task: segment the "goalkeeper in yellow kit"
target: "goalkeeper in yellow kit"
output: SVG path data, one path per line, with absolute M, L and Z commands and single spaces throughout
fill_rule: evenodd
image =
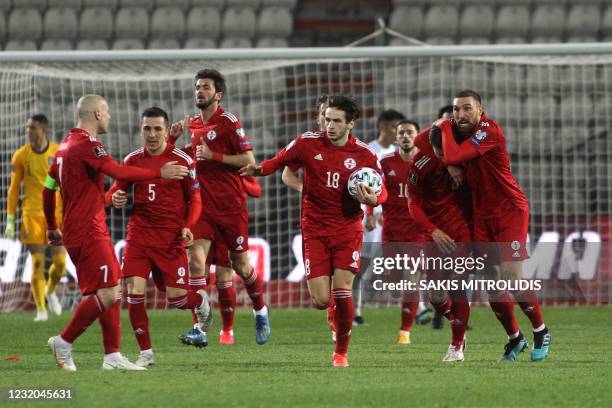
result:
M 32 256 L 32 265 L 31 288 L 37 311 L 35 321 L 46 321 L 48 316 L 45 304 L 45 294 L 48 301 L 49 309 L 57 315 L 61 314 L 61 305 L 55 293 L 55 289 L 66 269 L 66 254 L 63 246 L 49 246 L 52 262 L 49 272 L 49 280 L 45 280 L 45 249 L 47 245 L 46 232 L 47 228 L 42 205 L 42 192 L 45 180 L 51 160 L 57 151 L 58 145 L 48 140 L 46 134 L 48 123 L 47 118 L 41 114 L 33 115 L 28 121 L 26 128 L 29 142 L 17 150 L 12 157 L 12 170 L 7 205 L 7 223 L 5 231 L 5 236 L 10 239 L 15 238 L 15 224 L 16 212 L 20 195 L 20 188 L 23 182 L 23 198 L 21 204 L 21 222 L 20 241 L 26 245 Z M 61 206 L 58 206 L 57 218 L 61 222 Z

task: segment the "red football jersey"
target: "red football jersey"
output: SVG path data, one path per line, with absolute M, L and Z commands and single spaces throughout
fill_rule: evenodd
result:
M 180 247 L 184 245 L 181 235 L 181 230 L 186 224 L 192 192 L 200 188 L 196 175 L 195 163 L 191 157 L 183 151 L 168 143 L 167 149 L 159 156 L 151 156 L 145 148 L 140 148 L 127 155 L 124 160 L 124 165 L 146 168 L 158 168 L 171 161 L 189 168 L 189 176 L 179 180 L 163 179 L 159 178 L 135 183 L 116 181 L 107 194 L 111 194 L 118 189 L 126 191 L 133 185 L 133 201 L 132 214 L 128 223 L 127 241 L 135 241 L 140 245 L 160 248 L 173 247 Z
M 428 235 L 436 229 L 441 229 L 457 242 L 470 242 L 470 230 L 466 215 L 470 211 L 461 203 L 460 198 L 462 194 L 461 190 L 453 191 L 452 182 L 445 166 L 437 159 L 419 151 L 412 159 L 409 164 L 408 187 L 408 202 L 411 214 L 422 226 L 426 231 Z
M 443 135 L 443 144 L 446 163 L 451 164 L 465 163 L 465 178 L 471 189 L 475 221 L 480 218 L 493 218 L 513 207 L 528 211 L 528 203 L 525 195 L 512 175 L 505 139 L 502 129 L 496 122 L 488 118 L 483 114 L 479 124 L 467 139 L 457 146 L 456 142 L 457 132 L 455 128 L 447 141 Z M 453 126 L 447 121 L 442 129 L 450 130 Z
M 203 160 L 197 162 L 197 171 L 201 186 L 203 212 L 212 215 L 238 213 L 245 210 L 246 205 L 246 198 L 242 183 L 238 174 L 238 169 L 213 160 Z M 230 155 L 241 154 L 252 149 L 252 145 L 241 124 L 237 117 L 219 107 L 205 125 L 199 115 L 188 124 L 191 136 L 191 145 L 194 147 L 205 142 L 212 152 Z
M 388 193 L 388 198 L 386 202 L 382 204 L 383 208 L 383 225 L 382 236 L 383 242 L 420 242 L 424 240 L 422 228 L 410 215 L 407 201 L 408 195 L 408 175 L 410 167 L 410 161 L 404 161 L 400 155 L 399 151 L 385 155 L 380 160 L 382 170 L 385 176 L 385 183 Z
M 104 175 L 99 171 L 103 164 L 112 160 L 106 151 L 102 143 L 93 136 L 81 129 L 73 128 L 60 144 L 48 174 L 60 183 L 63 203 L 63 212 L 62 231 L 64 246 L 69 247 L 79 247 L 88 241 L 108 238 L 108 234 L 104 206 Z
M 365 144 L 350 134 L 347 145 L 341 147 L 333 145 L 325 132 L 306 132 L 287 145 L 275 158 L 262 163 L 263 167 L 269 170 L 268 174 L 285 166 L 297 165 L 303 167 L 302 220 L 301 226 L 305 235 L 310 237 L 317 236 L 331 236 L 345 232 L 362 231 L 362 222 L 363 214 L 360 203 L 351 197 L 347 188 L 347 182 L 350 175 L 357 169 L 368 166 L 383 175 L 375 152 Z

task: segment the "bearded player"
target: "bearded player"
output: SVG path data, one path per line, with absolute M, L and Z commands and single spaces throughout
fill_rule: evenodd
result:
M 522 279 L 522 261 L 528 257 L 525 246 L 528 230 L 529 212 L 527 198 L 512 175 L 504 134 L 500 125 L 485 115 L 480 94 L 470 90 L 464 90 L 455 95 L 453 102 L 453 120 L 440 120 L 434 125 L 441 130 L 441 140 L 435 140 L 432 144 L 446 164 L 465 166 L 465 178 L 471 190 L 474 215 L 474 241 L 493 243 L 500 246 L 498 253 L 501 279 Z M 551 337 L 543 319 L 540 304 L 534 291 L 528 290 L 510 292 L 532 324 L 534 340 L 531 356 L 532 361 L 544 360 L 549 353 Z M 515 361 L 518 354 L 528 348 L 528 344 L 520 330 L 513 313 L 513 304 L 507 297 L 507 293 L 490 293 L 495 301 L 489 302 L 507 332 L 508 338 L 502 360 Z

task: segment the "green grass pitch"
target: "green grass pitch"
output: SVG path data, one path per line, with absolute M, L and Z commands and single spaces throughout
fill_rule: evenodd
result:
M 255 343 L 252 313 L 247 310 L 238 310 L 236 317 L 236 345 L 223 347 L 217 343 L 220 318 L 216 312 L 209 348 L 197 349 L 180 344 L 176 336 L 189 328 L 190 316 L 185 312 L 173 310 L 150 311 L 151 330 L 157 365 L 144 372 L 110 372 L 101 370 L 102 350 L 99 325 L 95 323 L 75 344 L 74 357 L 79 371 L 71 373 L 58 370 L 46 345 L 48 337 L 57 334 L 68 318 L 68 314 L 41 324 L 32 322 L 33 313 L 0 314 L 0 387 L 23 388 L 73 388 L 74 402 L 16 403 L 10 406 L 157 407 L 263 407 L 454 406 L 520 407 L 525 406 L 612 406 L 612 332 L 610 307 L 545 308 L 545 317 L 552 334 L 552 355 L 544 362 L 532 363 L 524 352 L 516 363 L 498 363 L 506 338 L 489 308 L 477 307 L 472 312 L 465 362 L 449 365 L 440 362 L 449 344 L 448 322 L 442 331 L 434 331 L 428 326 L 414 326 L 411 346 L 395 345 L 399 319 L 398 309 L 365 309 L 367 325 L 354 328 L 349 357 L 351 368 L 332 369 L 330 359 L 333 346 L 325 321 L 325 313 L 315 310 L 271 310 L 272 337 L 269 344 L 260 347 Z M 122 311 L 122 351 L 133 361 L 139 351 L 130 330 L 126 311 Z M 520 323 L 531 343 L 529 324 L 517 308 Z M 16 355 L 20 357 L 19 362 L 5 359 Z

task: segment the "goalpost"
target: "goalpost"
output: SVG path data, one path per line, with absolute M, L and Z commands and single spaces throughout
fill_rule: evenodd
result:
M 43 113 L 50 119 L 49 137 L 58 142 L 75 123 L 74 106 L 80 95 L 96 92 L 108 98 L 112 119 L 109 133 L 100 138 L 117 161 L 142 144 L 138 134 L 139 115 L 144 108 L 156 105 L 169 112 L 173 122 L 196 112 L 193 100 L 193 78 L 196 71 L 207 66 L 218 69 L 226 76 L 228 87 L 222 106 L 239 117 L 253 143 L 257 162 L 269 157 L 302 132 L 315 127 L 315 100 L 320 93 L 350 93 L 362 103 L 363 113 L 354 133 L 366 142 L 376 138 L 376 118 L 383 109 L 395 108 L 425 127 L 435 120 L 438 108 L 451 102 L 452 94 L 467 87 L 483 94 L 486 113 L 501 124 L 505 131 L 514 175 L 530 200 L 530 237 L 534 251 L 543 254 L 547 261 L 527 266 L 527 274 L 557 282 L 550 287 L 563 287 L 565 280 L 577 278 L 586 302 L 612 304 L 612 270 L 609 244 L 612 224 L 612 141 L 610 137 L 612 104 L 612 44 L 591 44 L 332 48 L 291 49 L 68 52 L 0 52 L 0 209 L 3 229 L 6 221 L 6 199 L 10 177 L 12 152 L 25 143 L 25 121 L 33 113 Z M 268 278 L 267 297 L 272 306 L 287 307 L 309 306 L 309 299 L 303 283 L 299 238 L 299 195 L 282 184 L 280 174 L 260 179 L 264 192 L 261 198 L 249 199 L 250 235 L 254 238 L 252 260 Z M 28 257 L 19 243 L 0 237 L 0 312 L 30 307 Z M 108 224 L 119 254 L 129 209 L 108 211 Z M 393 305 L 398 301 L 369 288 L 365 300 L 375 305 Z M 60 296 L 67 307 L 79 296 L 68 282 L 60 287 Z M 577 240 L 587 240 L 588 257 L 578 259 L 573 249 Z M 248 304 L 245 296 L 239 296 L 239 304 Z M 554 299 L 564 300 L 561 288 Z M 539 239 L 550 243 L 535 245 Z

